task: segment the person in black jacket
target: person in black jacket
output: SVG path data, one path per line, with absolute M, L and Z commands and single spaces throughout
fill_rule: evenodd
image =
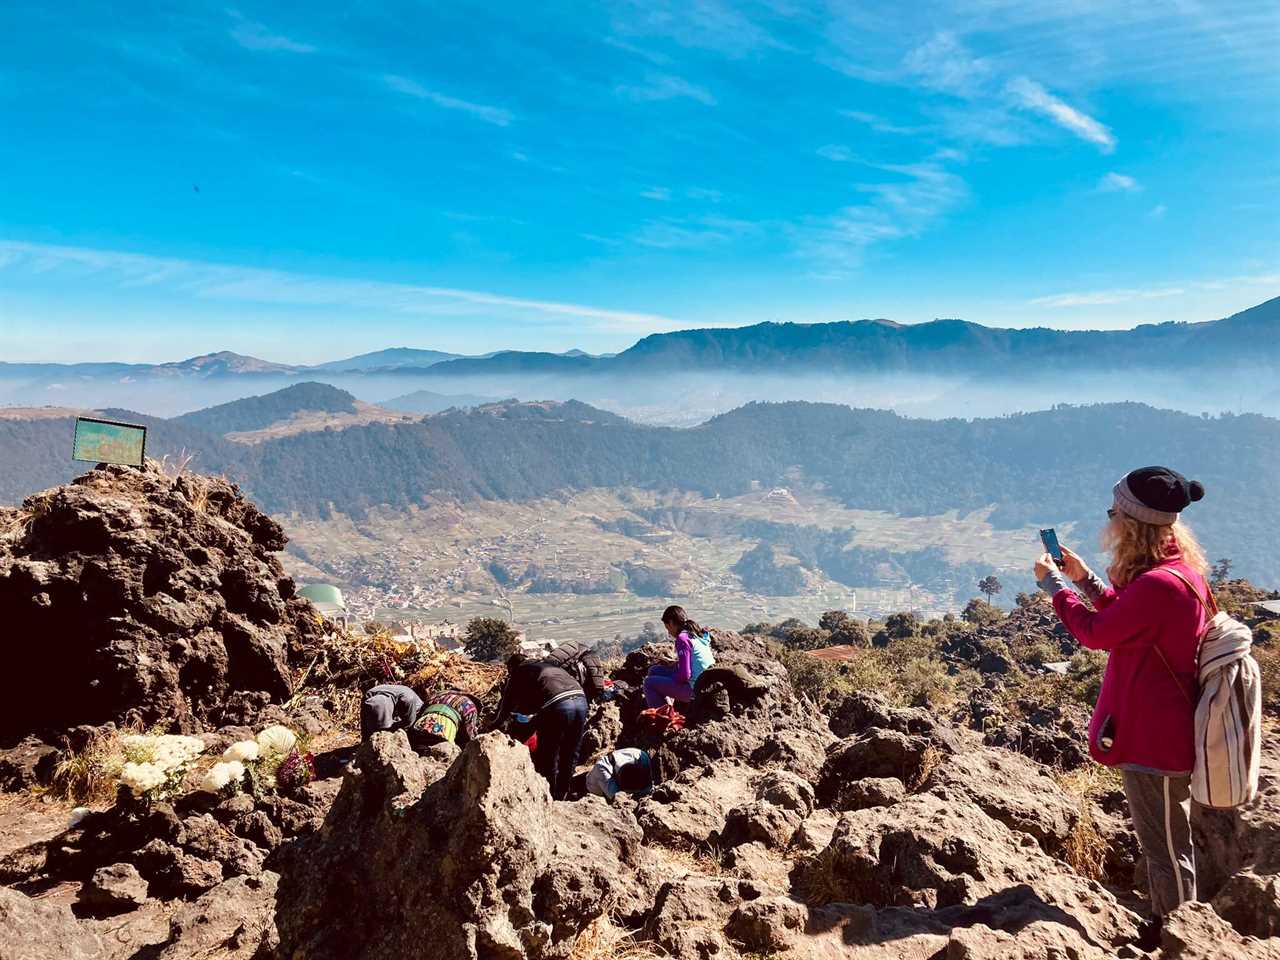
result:
M 596 702 L 606 697 L 605 673 L 602 661 L 594 649 L 584 642 L 570 641 L 557 646 L 550 651 L 545 660 L 562 668 L 576 678 L 581 685 L 589 701 Z
M 553 799 L 565 800 L 569 793 L 586 724 L 588 700 L 582 686 L 563 668 L 551 662 L 530 660 L 517 653 L 507 661 L 508 675 L 495 723 L 500 727 L 508 716 L 521 715 L 532 718 L 537 735 L 537 748 L 534 755 L 535 768 L 548 781 Z

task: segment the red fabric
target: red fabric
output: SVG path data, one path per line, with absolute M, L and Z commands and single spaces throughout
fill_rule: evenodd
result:
M 1057 614 L 1082 646 L 1109 652 L 1102 687 L 1089 727 L 1089 750 L 1096 761 L 1109 766 L 1133 764 L 1169 772 L 1189 772 L 1194 764 L 1194 704 L 1197 685 L 1197 647 L 1207 619 L 1199 600 L 1168 569 L 1175 568 L 1207 595 L 1208 587 L 1202 576 L 1176 558 L 1142 574 L 1120 590 L 1110 586 L 1097 602 L 1097 612 L 1091 611 L 1074 591 L 1065 588 L 1054 595 L 1053 602 Z M 1108 752 L 1098 748 L 1099 732 L 1108 716 L 1112 717 L 1114 744 Z M 1170 667 L 1166 667 L 1153 648 L 1157 642 Z
M 686 718 L 671 705 L 668 704 L 657 708 L 648 708 L 641 711 L 639 721 L 642 729 L 652 734 L 660 735 L 668 731 L 677 731 L 684 728 Z

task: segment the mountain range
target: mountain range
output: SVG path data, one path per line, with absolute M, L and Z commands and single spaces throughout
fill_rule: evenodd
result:
M 335 512 L 357 517 L 372 509 L 407 509 L 431 500 L 527 500 L 573 490 L 634 487 L 729 497 L 776 485 L 810 489 L 852 508 L 919 517 L 990 510 L 990 523 L 1005 529 L 1054 525 L 1094 532 L 1103 524 L 1114 479 L 1145 463 L 1168 463 L 1205 483 L 1210 495 L 1193 509 L 1195 524 L 1214 556 L 1231 556 L 1240 572 L 1264 582 L 1280 582 L 1280 565 L 1270 532 L 1280 525 L 1280 420 L 1254 415 L 1194 416 L 1135 403 L 1059 407 L 1035 413 L 974 420 L 919 420 L 884 411 L 818 403 L 752 403 L 691 428 L 648 427 L 580 402 L 506 402 L 405 419 L 353 421 L 348 414 L 355 397 L 323 384 L 300 384 L 288 390 L 169 420 L 113 409 L 110 416 L 149 425 L 148 451 L 152 456 L 196 454 L 193 469 L 225 474 L 241 483 L 264 508 L 276 514 L 324 517 Z M 68 459 L 74 412 L 9 410 L 0 413 L 0 501 L 13 502 L 84 470 Z M 223 435 L 272 424 L 302 423 L 243 443 Z M 300 416 L 328 410 L 334 418 Z

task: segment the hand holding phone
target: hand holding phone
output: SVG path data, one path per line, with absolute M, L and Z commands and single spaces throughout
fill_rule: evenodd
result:
M 1064 559 L 1062 550 L 1057 538 L 1054 528 L 1046 528 L 1039 531 L 1040 537 L 1045 550 L 1052 558 L 1059 568 L 1063 567 Z

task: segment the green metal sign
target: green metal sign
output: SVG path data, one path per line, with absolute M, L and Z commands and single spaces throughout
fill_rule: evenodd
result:
M 142 426 L 84 417 L 78 417 L 76 423 L 73 447 L 73 460 L 129 465 L 141 467 L 145 458 L 146 427 Z

